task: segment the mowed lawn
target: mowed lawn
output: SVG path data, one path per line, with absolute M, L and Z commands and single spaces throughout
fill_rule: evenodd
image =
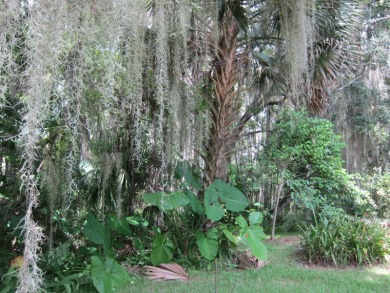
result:
M 313 292 L 317 293 L 324 292 L 330 293 L 337 292 L 360 292 L 364 293 L 375 292 L 390 293 L 390 266 L 381 265 L 369 268 L 361 268 L 349 267 L 341 269 L 308 266 L 296 255 L 299 248 L 299 241 L 297 236 L 278 237 L 274 242 L 267 241 L 270 263 L 259 270 L 221 271 L 217 272 L 217 279 L 215 283 L 215 272 L 189 271 L 190 278 L 189 282 L 172 281 L 168 282 L 160 281 L 148 281 L 144 279 L 138 279 L 134 285 L 129 286 L 120 292 L 186 292 L 190 293 L 197 292 L 203 293 L 210 292 L 234 292 L 238 293 L 247 292 L 269 292 L 304 293 Z

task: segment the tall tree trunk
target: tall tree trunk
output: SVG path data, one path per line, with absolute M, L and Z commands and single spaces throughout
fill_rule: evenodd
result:
M 237 139 L 233 123 L 237 121 L 241 103 L 238 97 L 235 88 L 238 81 L 237 76 L 237 37 L 239 30 L 235 19 L 229 10 L 220 23 L 221 27 L 221 33 L 212 67 L 211 77 L 213 88 L 213 92 L 208 101 L 211 108 L 211 115 L 212 123 L 209 141 L 207 146 L 206 167 L 206 184 L 209 185 L 217 178 L 228 181 L 228 166 L 231 160 L 232 150 Z

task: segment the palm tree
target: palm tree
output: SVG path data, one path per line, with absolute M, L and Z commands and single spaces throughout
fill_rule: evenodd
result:
M 286 5 L 274 0 L 240 1 L 218 0 L 219 16 L 217 24 L 220 32 L 219 37 L 208 75 L 211 90 L 205 97 L 211 111 L 211 130 L 204 158 L 206 163 L 206 184 L 210 184 L 216 177 L 228 181 L 228 168 L 235 146 L 246 123 L 254 116 L 258 114 L 266 108 L 276 104 L 282 104 L 291 94 L 291 88 L 286 68 L 286 51 L 291 50 L 286 42 L 282 22 L 288 20 L 283 18 L 281 5 Z M 315 114 L 320 114 L 326 108 L 330 90 L 346 78 L 355 68 L 355 61 L 358 56 L 358 50 L 352 37 L 355 31 L 361 14 L 359 2 L 355 0 L 346 2 L 338 0 L 329 1 L 321 0 L 315 3 L 315 22 L 313 26 L 312 38 L 307 47 L 307 58 L 311 60 L 312 68 L 307 70 L 312 73 L 303 92 L 306 108 Z M 243 94 L 239 88 L 248 89 L 254 85 L 257 89 L 250 105 L 242 114 Z M 247 69 L 249 63 L 252 67 L 254 76 L 250 77 Z

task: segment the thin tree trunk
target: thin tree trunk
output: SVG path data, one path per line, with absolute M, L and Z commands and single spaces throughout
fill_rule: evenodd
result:
M 283 182 L 279 184 L 278 185 L 276 189 L 276 197 L 274 206 L 272 224 L 271 239 L 274 239 L 275 237 L 275 232 L 276 220 L 278 212 L 278 208 L 280 196 L 282 192 L 284 184 L 284 182 Z

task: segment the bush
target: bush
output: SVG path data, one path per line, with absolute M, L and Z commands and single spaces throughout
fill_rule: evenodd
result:
M 377 180 L 374 185 L 373 192 L 372 190 L 373 196 L 373 198 L 376 203 L 379 216 L 379 217 L 384 218 L 390 218 L 390 173 L 385 173 L 379 176 L 378 176 Z
M 353 198 L 353 182 L 343 167 L 342 152 L 344 145 L 340 137 L 334 132 L 332 123 L 325 119 L 313 118 L 304 112 L 285 112 L 274 125 L 273 133 L 259 158 L 260 162 L 264 169 L 264 174 L 268 174 L 268 180 L 275 184 L 284 183 L 284 196 L 290 196 L 297 207 L 312 210 L 318 211 L 324 206 L 330 204 L 337 204 L 342 207 L 346 199 Z
M 280 229 L 283 233 L 294 232 L 299 231 L 299 227 L 303 225 L 305 222 L 305 215 L 303 211 L 297 211 L 295 212 L 291 211 L 286 214 L 283 218 L 283 223 L 280 227 Z
M 323 214 L 317 217 L 314 224 L 308 224 L 302 228 L 302 236 L 301 241 L 305 255 L 309 262 L 323 263 L 333 263 L 337 266 L 339 264 L 356 263 L 360 265 L 369 264 L 380 261 L 385 261 L 390 255 L 390 235 L 386 235 L 386 230 L 376 223 L 364 221 L 363 219 L 350 217 L 339 212 L 331 218 Z

